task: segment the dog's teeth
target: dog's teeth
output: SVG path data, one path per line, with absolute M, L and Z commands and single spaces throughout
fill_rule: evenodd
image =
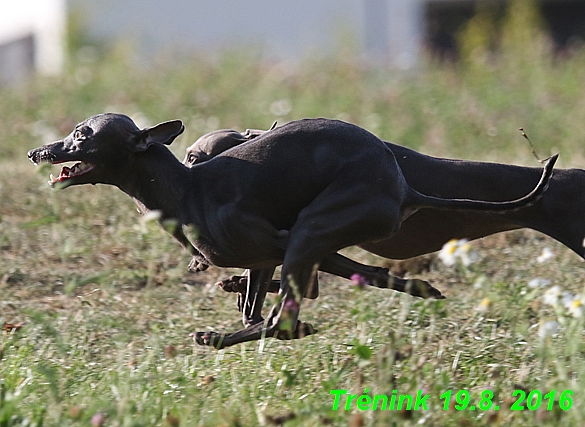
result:
M 80 174 L 90 169 L 91 169 L 91 165 L 88 163 L 82 161 L 82 162 L 77 163 L 72 167 L 70 171 L 72 175 Z

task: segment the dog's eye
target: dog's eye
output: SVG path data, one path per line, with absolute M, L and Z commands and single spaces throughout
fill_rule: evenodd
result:
M 86 137 L 86 136 L 81 130 L 77 129 L 79 130 L 75 130 L 73 134 L 73 139 L 76 141 L 81 141 L 87 138 Z
M 196 163 L 197 159 L 197 156 L 195 154 L 191 153 L 188 157 L 188 163 L 192 164 Z
M 92 132 L 91 128 L 85 126 L 79 128 L 74 131 L 73 135 L 73 139 L 77 141 L 81 141 L 86 139 L 86 138 L 92 134 Z

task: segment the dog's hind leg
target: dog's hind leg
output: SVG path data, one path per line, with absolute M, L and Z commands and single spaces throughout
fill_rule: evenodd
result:
M 439 290 L 423 280 L 417 279 L 405 279 L 391 275 L 388 269 L 359 263 L 336 253 L 327 255 L 320 264 L 319 270 L 351 280 L 357 276 L 365 285 L 402 292 L 418 297 L 427 298 L 443 299 L 444 297 Z M 238 308 L 241 312 L 241 300 L 246 294 L 248 279 L 246 276 L 232 276 L 217 283 L 224 291 L 232 293 L 239 293 L 239 299 Z M 277 293 L 280 288 L 280 280 L 272 280 L 269 285 L 268 292 L 273 293 Z M 312 290 L 304 295 L 304 298 L 315 299 L 318 295 L 318 288 L 316 293 Z M 315 276 L 315 283 L 311 286 L 318 287 L 317 278 Z
M 247 271 L 242 275 L 233 275 L 216 283 L 216 285 L 226 292 L 231 293 L 239 293 L 245 296 L 248 284 L 248 278 L 249 272 Z M 304 296 L 304 298 L 315 299 L 319 296 L 318 280 L 316 276 L 315 281 Z M 278 293 L 280 286 L 280 280 L 271 280 L 269 284 L 268 291 L 270 293 Z M 239 309 L 241 311 L 240 306 Z
M 390 289 L 409 294 L 413 296 L 424 298 L 445 299 L 439 290 L 423 280 L 417 279 L 405 279 L 389 274 L 389 269 L 380 267 L 365 265 L 357 262 L 338 254 L 333 254 L 325 257 L 319 266 L 319 270 L 326 272 L 352 280 L 356 280 L 366 285 L 386 289 Z
M 292 337 L 296 337 L 301 300 L 314 275 L 326 256 L 344 247 L 351 246 L 364 241 L 373 240 L 377 237 L 391 235 L 398 227 L 401 213 L 399 200 L 395 200 L 394 194 L 401 195 L 400 191 L 386 191 L 382 188 L 380 193 L 376 194 L 375 188 L 348 186 L 344 180 L 338 180 L 330 186 L 301 211 L 289 233 L 289 237 L 282 268 L 279 300 L 272 308 L 266 322 L 267 328 L 273 335 L 275 330 L 282 332 L 288 332 Z
M 255 324 L 260 323 L 264 320 L 261 314 L 262 309 L 272 276 L 273 276 L 275 268 L 268 268 L 270 269 L 254 270 L 249 270 L 247 288 L 242 306 L 243 323 L 246 328 Z

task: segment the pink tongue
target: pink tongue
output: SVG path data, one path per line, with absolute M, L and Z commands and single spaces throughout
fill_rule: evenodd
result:
M 63 178 L 67 178 L 69 176 L 71 169 L 69 167 L 65 166 L 64 166 L 60 174 L 59 179 Z

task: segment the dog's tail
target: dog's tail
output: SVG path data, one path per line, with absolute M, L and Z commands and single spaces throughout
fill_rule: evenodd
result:
M 530 206 L 539 200 L 548 187 L 555 163 L 558 157 L 557 153 L 548 159 L 545 163 L 541 177 L 538 183 L 532 191 L 519 199 L 499 202 L 479 200 L 443 198 L 425 195 L 413 189 L 409 194 L 408 200 L 406 204 L 408 207 L 404 216 L 405 218 L 419 209 L 425 207 L 449 210 L 462 210 L 483 211 L 487 213 L 505 213 Z

